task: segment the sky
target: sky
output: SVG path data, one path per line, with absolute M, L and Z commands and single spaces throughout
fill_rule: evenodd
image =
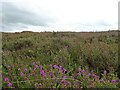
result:
M 4 32 L 12 32 L 31 31 L 37 32 L 50 31 L 73 31 L 77 32 L 88 31 L 98 31 L 117 30 L 118 28 L 118 4 L 119 0 L 8 0 L 2 0 L 0 1 L 1 7 L 0 12 L 0 16 L 2 19 L 2 23 L 0 23 L 0 26 L 2 26 L 2 29 L 0 29 Z

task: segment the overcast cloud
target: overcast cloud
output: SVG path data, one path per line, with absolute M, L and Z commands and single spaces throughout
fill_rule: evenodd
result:
M 13 4 L 10 2 L 3 2 L 2 5 L 2 16 L 3 14 L 2 18 L 3 20 L 2 19 L 3 23 L 2 26 L 4 31 L 10 31 L 19 30 L 23 28 L 27 28 L 31 25 L 36 26 L 42 26 L 47 27 L 49 26 L 49 22 L 54 22 L 54 19 L 53 19 L 49 17 L 45 17 L 44 14 L 40 13 L 40 15 L 38 15 L 32 12 L 24 10 L 25 9 L 21 9 L 17 7 Z
M 35 31 L 79 31 L 101 31 L 113 29 L 117 29 L 118 27 L 117 23 L 118 21 L 118 1 L 120 0 L 10 0 L 9 2 L 5 0 L 2 0 L 2 12 L 0 9 L 0 11 L 2 18 L 2 31 L 7 31 L 12 32 L 28 30 Z
M 6 24 L 13 24 L 20 23 L 29 25 L 33 25 L 37 26 L 36 25 L 45 26 L 48 24 L 46 23 L 50 20 L 46 20 L 44 19 L 44 15 L 42 16 L 37 16 L 36 14 L 22 10 L 19 9 L 10 3 L 3 3 L 3 23 Z

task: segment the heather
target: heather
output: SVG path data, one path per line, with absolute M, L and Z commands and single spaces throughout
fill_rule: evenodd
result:
M 76 32 L 43 32 L 39 33 L 35 32 L 10 33 L 3 33 L 2 42 L 2 67 L 1 65 L 2 71 L 2 76 L 3 80 L 2 84 L 4 88 L 59 88 L 119 88 L 120 86 L 120 79 L 119 81 L 120 73 L 119 68 L 120 66 L 118 62 L 118 31 L 110 31 L 108 32 L 80 32 L 82 33 Z

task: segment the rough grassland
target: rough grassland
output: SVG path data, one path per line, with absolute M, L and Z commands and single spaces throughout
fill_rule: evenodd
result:
M 71 32 L 43 32 L 39 33 L 33 32 L 11 33 L 1 33 L 3 34 L 2 41 L 2 51 L 3 49 L 2 58 L 2 66 L 0 66 L 1 69 L 2 67 L 3 81 L 3 88 L 88 88 L 92 87 L 105 88 L 116 88 L 120 87 L 120 80 L 119 82 L 120 73 L 118 61 L 118 31 L 111 31 L 107 32 L 83 32 L 79 33 Z

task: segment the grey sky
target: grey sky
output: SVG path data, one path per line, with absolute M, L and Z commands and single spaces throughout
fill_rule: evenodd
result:
M 19 29 L 22 28 L 27 28 L 28 25 L 39 26 L 43 26 L 47 27 L 49 22 L 52 22 L 52 19 L 48 17 L 44 17 L 44 15 L 42 15 L 42 14 L 38 16 L 38 15 L 34 13 L 29 11 L 25 11 L 24 9 L 20 9 L 18 8 L 10 2 L 3 2 L 2 5 L 2 16 L 3 22 L 2 26 L 3 24 L 3 29 L 7 31 L 12 30 L 15 28 Z
M 2 11 L 0 11 L 0 12 L 2 15 L 2 31 L 12 31 L 10 32 L 27 30 L 38 31 L 82 31 L 96 31 L 102 30 L 102 31 L 111 29 L 115 29 L 119 28 L 117 27 L 118 7 L 118 0 L 90 0 L 56 0 L 41 0 L 37 1 L 33 0 L 10 0 L 9 2 L 5 0 L 2 0 Z
M 36 15 L 33 13 L 22 10 L 19 9 L 10 3 L 3 3 L 3 23 L 6 24 L 12 24 L 21 23 L 26 24 L 30 25 L 28 24 L 33 25 L 37 25 L 46 26 L 47 25 L 47 21 L 43 18 L 45 16 L 40 16 L 40 17 Z

